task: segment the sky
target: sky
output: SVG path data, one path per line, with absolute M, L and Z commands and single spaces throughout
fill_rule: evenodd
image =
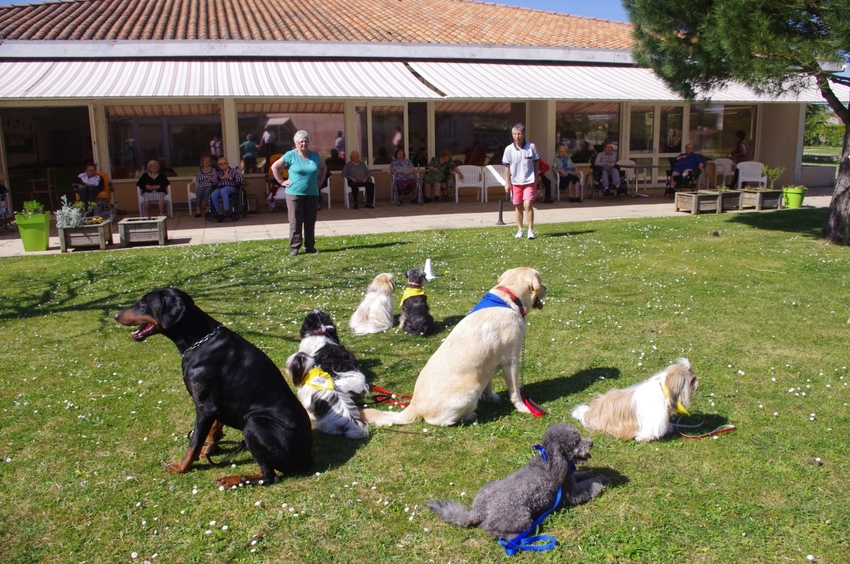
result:
M 489 0 L 498 3 L 514 6 L 518 6 L 565 13 L 582 16 L 626 22 L 628 18 L 620 0 Z M 19 4 L 36 3 L 26 0 L 0 0 L 0 6 L 7 6 L 13 4 Z

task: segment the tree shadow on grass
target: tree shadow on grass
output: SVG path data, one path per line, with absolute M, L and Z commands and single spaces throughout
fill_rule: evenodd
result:
M 595 233 L 595 230 L 591 230 L 587 230 L 575 231 L 568 231 L 545 233 L 539 236 L 546 237 L 563 237 L 583 235 Z
M 319 253 L 325 253 L 344 252 L 353 250 L 374 249 L 380 249 L 413 244 L 411 241 L 393 241 L 393 242 L 353 245 L 348 245 L 337 247 L 332 247 L 326 248 L 319 246 Z
M 729 221 L 733 223 L 739 223 L 759 230 L 782 231 L 801 234 L 816 239 L 820 239 L 827 214 L 827 208 L 781 210 L 769 212 L 730 214 Z

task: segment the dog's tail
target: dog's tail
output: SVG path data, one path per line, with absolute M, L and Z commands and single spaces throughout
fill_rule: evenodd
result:
M 586 427 L 586 425 L 584 417 L 590 408 L 589 404 L 581 404 L 573 409 L 571 413 L 572 417 L 578 420 Z
M 444 500 L 437 500 L 426 503 L 426 506 L 432 510 L 442 520 L 448 523 L 464 527 L 475 526 L 481 523 L 480 517 L 473 511 L 468 510 L 464 505 L 456 501 Z
M 403 425 L 411 424 L 419 419 L 419 418 L 413 405 L 411 405 L 400 412 L 393 412 L 381 411 L 370 408 L 366 408 L 361 410 L 362 417 L 365 422 L 378 426 Z

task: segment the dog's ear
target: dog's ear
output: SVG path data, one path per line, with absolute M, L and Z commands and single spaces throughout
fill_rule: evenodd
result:
M 542 284 L 540 275 L 536 270 L 532 270 L 530 284 L 531 290 L 532 304 L 536 303 L 538 300 L 542 300 L 546 294 L 546 287 Z
M 306 375 L 313 366 L 312 358 L 304 352 L 298 352 L 289 357 L 286 362 L 286 368 L 295 386 L 300 386 L 303 382 Z
M 160 315 L 159 324 L 164 330 L 168 330 L 181 320 L 186 310 L 186 306 L 194 303 L 189 296 L 183 292 L 175 289 L 167 289 L 160 292 Z
M 684 359 L 679 359 L 686 361 L 668 366 L 665 382 L 668 388 L 674 406 L 678 401 L 686 408 L 690 406 L 691 393 L 697 388 L 697 382 L 694 374 L 690 367 L 689 363 Z

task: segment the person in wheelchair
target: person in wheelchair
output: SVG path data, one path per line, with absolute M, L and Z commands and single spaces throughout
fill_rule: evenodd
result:
M 599 182 L 601 183 L 604 195 L 610 195 L 615 189 L 621 185 L 620 170 L 616 168 L 617 162 L 617 156 L 614 150 L 612 143 L 606 142 L 602 153 L 598 153 L 594 161 L 594 166 L 599 176 Z
M 397 205 L 402 205 L 402 196 L 414 195 L 410 202 L 414 204 L 418 202 L 418 185 L 416 170 L 411 161 L 405 157 L 404 149 L 398 148 L 395 153 L 395 158 L 390 165 L 389 171 L 394 180 L 397 198 Z
M 675 192 L 677 184 L 685 184 L 691 186 L 705 168 L 705 158 L 700 154 L 694 152 L 692 143 L 688 143 L 685 147 L 685 152 L 677 156 L 673 162 L 673 164 L 670 181 L 670 188 Z
M 448 201 L 448 192 L 443 187 L 448 185 L 449 176 L 455 171 L 455 165 L 452 159 L 451 151 L 444 150 L 440 152 L 439 157 L 432 158 L 428 165 L 424 178 L 424 192 L 423 203 L 439 202 L 441 198 L 445 194 L 443 201 Z M 458 170 L 458 176 L 463 180 L 463 175 Z
M 224 221 L 224 217 L 229 214 L 230 205 L 231 205 L 230 197 L 236 195 L 239 186 L 244 178 L 237 167 L 230 167 L 226 157 L 223 156 L 218 158 L 217 163 L 218 167 L 213 184 L 213 189 L 211 195 L 211 202 L 217 214 L 217 221 L 220 223 Z

